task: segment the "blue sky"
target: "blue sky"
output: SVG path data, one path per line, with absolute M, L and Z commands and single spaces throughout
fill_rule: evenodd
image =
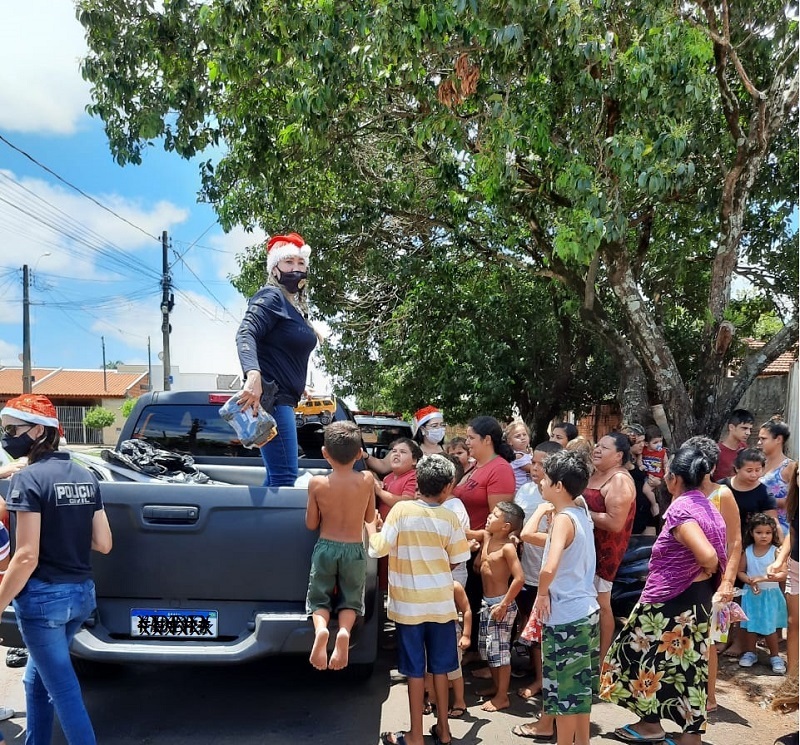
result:
M 161 232 L 167 230 L 174 243 L 169 254 L 176 294 L 171 341 L 172 362 L 183 372 L 238 373 L 234 335 L 246 303 L 226 279 L 238 270 L 234 255 L 265 237 L 236 230 L 224 235 L 210 206 L 196 202 L 200 182 L 197 165 L 164 152 L 160 145 L 149 150 L 141 166 L 117 167 L 110 154 L 100 121 L 85 114 L 90 89 L 80 76 L 79 61 L 87 49 L 71 0 L 28 0 L 0 4 L 0 135 L 62 177 L 134 224 L 138 230 L 109 214 L 0 141 L 0 366 L 17 366 L 22 348 L 22 264 L 35 267 L 31 290 L 32 356 L 34 365 L 97 369 L 102 363 L 101 337 L 105 337 L 106 359 L 146 364 L 149 335 L 154 365 L 162 345 L 160 312 Z

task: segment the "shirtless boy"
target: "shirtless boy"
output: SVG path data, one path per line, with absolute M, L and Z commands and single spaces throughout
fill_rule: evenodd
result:
M 353 471 L 354 462 L 361 457 L 361 433 L 356 423 L 346 421 L 332 423 L 325 428 L 322 454 L 332 468 L 332 474 L 314 477 L 309 481 L 306 515 L 306 528 L 321 531 L 313 552 L 306 604 L 307 613 L 313 618 L 315 637 L 309 662 L 317 669 L 341 670 L 348 665 L 350 634 L 357 616 L 364 613 L 363 602 L 367 559 L 363 541 L 364 523 L 375 521 L 374 481 L 370 473 Z M 339 628 L 331 657 L 327 658 L 328 626 L 333 606 L 332 596 L 338 581 L 339 595 L 337 604 Z
M 524 584 L 524 576 L 516 546 L 510 536 L 511 532 L 519 536 L 524 520 L 524 511 L 520 506 L 512 502 L 503 501 L 498 503 L 488 517 L 481 543 L 481 551 L 478 557 L 484 595 L 480 615 L 479 652 L 482 658 L 488 660 L 493 684 L 492 688 L 481 693 L 484 697 L 492 697 L 480 708 L 490 712 L 502 710 L 510 706 L 508 695 L 511 671 L 511 637 L 517 610 L 515 599 Z

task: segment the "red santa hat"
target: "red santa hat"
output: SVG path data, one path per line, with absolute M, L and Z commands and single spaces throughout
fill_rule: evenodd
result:
M 55 407 L 47 396 L 36 394 L 25 394 L 9 400 L 0 412 L 0 416 L 10 416 L 25 422 L 56 428 L 63 434 Z
M 296 256 L 305 259 L 308 265 L 311 249 L 305 242 L 301 235 L 297 233 L 290 233 L 285 235 L 275 235 L 270 238 L 267 244 L 267 270 L 269 275 L 281 260 L 292 256 Z
M 430 405 L 418 410 L 414 415 L 412 421 L 412 428 L 414 435 L 419 428 L 432 419 L 436 418 L 443 419 L 443 415 L 439 409 L 434 406 Z

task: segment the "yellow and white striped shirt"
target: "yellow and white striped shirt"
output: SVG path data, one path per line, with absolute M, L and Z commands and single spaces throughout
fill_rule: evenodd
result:
M 388 617 L 398 623 L 413 625 L 427 622 L 442 623 L 458 619 L 454 601 L 451 566 L 470 559 L 470 551 L 463 529 L 454 513 L 439 505 L 432 505 L 420 500 L 405 500 L 395 504 L 390 511 L 380 532 L 371 536 L 369 554 L 373 557 L 389 556 Z

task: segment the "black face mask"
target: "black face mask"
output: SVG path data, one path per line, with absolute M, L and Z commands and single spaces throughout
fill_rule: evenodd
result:
M 278 270 L 277 282 L 283 286 L 290 293 L 295 294 L 306 286 L 307 272 L 296 271 L 288 272 L 282 272 Z
M 2 436 L 2 447 L 11 458 L 17 459 L 28 455 L 34 444 L 34 440 L 26 432 L 15 437 L 10 437 L 7 435 Z

